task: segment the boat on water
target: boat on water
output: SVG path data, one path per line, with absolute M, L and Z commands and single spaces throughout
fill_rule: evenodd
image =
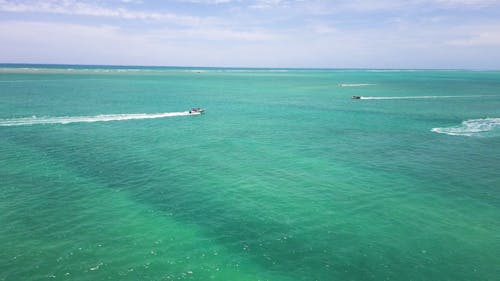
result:
M 361 96 L 352 96 L 352 99 L 361 99 Z
M 204 113 L 205 110 L 201 108 L 191 108 L 193 109 L 189 110 L 189 113 L 192 114 L 200 114 Z

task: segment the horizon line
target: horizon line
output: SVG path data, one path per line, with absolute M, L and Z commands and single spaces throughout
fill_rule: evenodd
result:
M 129 68 L 147 67 L 156 68 L 180 68 L 191 69 L 195 68 L 216 69 L 265 69 L 288 70 L 393 70 L 416 71 L 424 71 L 428 70 L 439 71 L 500 71 L 500 68 L 389 68 L 367 67 L 277 67 L 255 66 L 196 66 L 168 65 L 156 65 L 122 64 L 89 64 L 67 63 L 26 63 L 4 62 L 0 62 L 0 66 L 13 66 L 14 69 L 17 66 L 77 66 L 100 67 Z

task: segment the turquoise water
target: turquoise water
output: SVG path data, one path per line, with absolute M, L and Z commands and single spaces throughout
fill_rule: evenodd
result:
M 391 280 L 500 280 L 500 72 L 462 71 L 313 70 L 52 66 L 1 66 L 0 75 L 0 280 Z M 199 106 L 207 109 L 204 115 L 185 115 L 185 110 Z M 359 101 L 350 98 L 354 95 L 363 96 Z

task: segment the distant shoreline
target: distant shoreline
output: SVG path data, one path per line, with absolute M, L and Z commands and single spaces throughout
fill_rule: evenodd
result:
M 452 68 L 448 69 L 444 68 L 370 68 L 309 68 L 283 67 L 231 67 L 223 66 L 219 67 L 215 66 L 169 66 L 147 65 L 108 65 L 86 64 L 52 64 L 30 63 L 0 63 L 0 69 L 4 68 L 13 69 L 42 69 L 65 70 L 83 70 L 88 69 L 93 70 L 98 69 L 121 70 L 241 70 L 264 71 L 356 71 L 379 72 L 409 72 L 432 71 L 476 71 L 493 72 L 500 71 L 500 69 L 482 69 Z

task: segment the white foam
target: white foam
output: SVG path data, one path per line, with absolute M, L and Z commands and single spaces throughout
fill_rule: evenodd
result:
M 338 85 L 341 87 L 361 87 L 372 86 L 376 84 L 364 83 L 342 83 Z
M 475 136 L 483 134 L 491 131 L 500 129 L 500 118 L 485 118 L 483 119 L 473 119 L 467 120 L 462 122 L 460 126 L 447 127 L 441 128 L 432 128 L 431 131 L 433 132 L 451 135 L 460 136 Z
M 150 114 L 113 114 L 107 115 L 85 116 L 78 116 L 56 117 L 36 117 L 36 116 L 24 118 L 0 119 L 0 126 L 18 126 L 27 125 L 50 124 L 60 124 L 81 123 L 98 122 L 119 121 L 141 119 L 151 119 L 182 116 L 200 115 L 200 112 L 196 112 L 190 113 L 188 110 L 183 112 L 173 112 Z
M 101 261 L 99 264 L 98 264 L 94 267 L 88 268 L 92 271 L 94 271 L 99 269 L 103 264 Z
M 431 99 L 452 98 L 467 98 L 488 97 L 496 97 L 496 95 L 462 95 L 460 96 L 400 96 L 380 97 L 373 97 L 361 96 L 360 99 L 369 100 L 387 100 L 406 99 Z

